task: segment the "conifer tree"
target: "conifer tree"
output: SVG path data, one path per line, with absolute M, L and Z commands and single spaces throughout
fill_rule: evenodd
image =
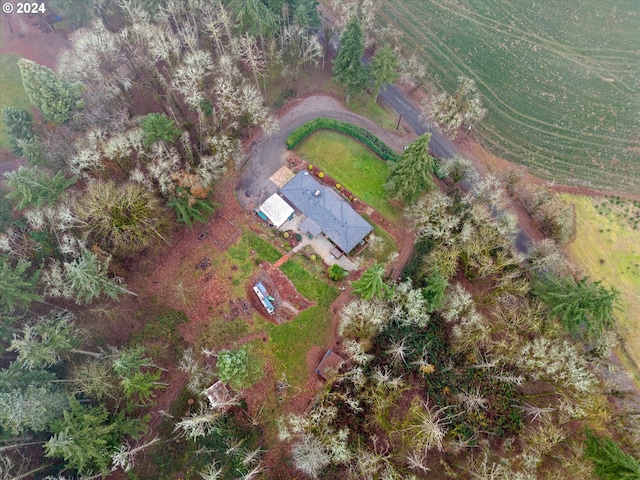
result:
M 18 201 L 15 208 L 21 210 L 30 206 L 40 207 L 47 205 L 54 204 L 62 192 L 75 182 L 76 179 L 66 179 L 62 171 L 59 171 L 52 177 L 43 170 L 37 167 L 21 167 L 17 170 L 5 173 L 6 183 L 13 190 L 5 196 L 10 199 L 14 199 Z
M 431 137 L 431 133 L 425 133 L 408 146 L 400 159 L 395 163 L 391 164 L 389 174 L 389 178 L 386 187 L 391 194 L 409 204 L 413 203 L 422 194 L 433 189 L 435 184 L 432 178 L 432 174 L 436 166 L 436 160 L 429 154 L 428 145 Z
M 377 51 L 373 57 L 371 63 L 371 71 L 374 81 L 375 88 L 374 101 L 376 103 L 380 89 L 383 84 L 389 84 L 395 82 L 399 75 L 398 71 L 399 69 L 398 60 L 394 52 L 389 45 L 386 45 Z
M 357 18 L 353 17 L 347 26 L 340 40 L 340 49 L 334 63 L 333 69 L 334 79 L 339 83 L 345 86 L 346 90 L 346 98 L 348 103 L 351 94 L 356 93 L 364 89 L 368 80 L 367 72 L 361 61 L 365 48 L 363 34 L 361 26 Z
M 11 313 L 17 308 L 26 306 L 32 301 L 39 300 L 40 296 L 36 292 L 36 275 L 29 275 L 30 262 L 19 260 L 14 267 L 7 255 L 0 258 L 0 311 L 7 313 Z
M 23 85 L 32 103 L 40 109 L 47 120 L 60 124 L 66 121 L 70 116 L 71 111 L 82 106 L 81 96 L 84 92 L 84 86 L 80 83 L 69 83 L 60 80 L 53 71 L 46 67 L 24 58 L 17 61 L 22 77 Z
M 33 117 L 28 111 L 20 108 L 6 107 L 2 111 L 3 119 L 7 133 L 10 137 L 11 149 L 14 154 L 18 156 L 23 156 L 23 148 L 19 143 L 26 142 L 28 143 L 34 140 L 35 136 L 33 129 Z
M 97 297 L 104 294 L 113 299 L 117 298 L 118 294 L 125 292 L 136 295 L 118 284 L 112 279 L 107 276 L 108 270 L 108 262 L 101 262 L 97 256 L 86 249 L 80 258 L 64 264 L 65 275 L 69 288 L 73 293 L 77 303 L 90 303 Z
M 66 467 L 75 469 L 81 474 L 101 474 L 105 475 L 110 471 L 111 457 L 112 452 L 118 448 L 124 435 L 136 435 L 139 430 L 137 421 L 125 418 L 121 413 L 111 416 L 103 405 L 88 407 L 83 406 L 75 398 L 70 397 L 70 408 L 64 412 L 63 418 L 56 421 L 52 426 L 53 437 L 45 445 L 45 456 L 63 458 L 66 462 Z
M 362 275 L 360 279 L 353 283 L 353 292 L 366 300 L 369 300 L 373 298 L 382 298 L 386 296 L 389 291 L 389 288 L 384 281 L 385 269 L 383 264 L 375 264 L 367 269 Z

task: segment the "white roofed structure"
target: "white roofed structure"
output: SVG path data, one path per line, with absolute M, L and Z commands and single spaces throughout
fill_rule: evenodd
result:
M 269 219 L 269 221 L 278 229 L 281 225 L 294 216 L 294 210 L 281 196 L 274 192 L 258 209 Z

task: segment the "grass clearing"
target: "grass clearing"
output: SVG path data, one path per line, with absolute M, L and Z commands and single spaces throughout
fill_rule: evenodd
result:
M 21 75 L 17 63 L 21 56 L 14 54 L 0 54 L 0 110 L 6 106 L 21 108 L 29 110 L 31 106 L 30 101 L 23 87 Z M 4 123 L 0 121 L 1 128 L 0 131 L 0 147 L 10 148 L 9 138 L 5 130 Z
M 388 176 L 388 165 L 360 143 L 340 133 L 320 130 L 314 133 L 301 142 L 296 150 L 305 160 L 321 169 L 343 185 L 355 195 L 392 222 L 397 223 L 399 215 L 395 208 L 388 200 L 388 194 L 384 186 Z
M 305 310 L 292 321 L 279 325 L 268 324 L 267 328 L 270 338 L 271 348 L 276 368 L 280 375 L 284 373 L 292 386 L 300 386 L 307 377 L 306 354 L 313 345 L 324 347 L 329 337 L 331 322 L 330 306 L 339 294 L 338 290 L 310 274 L 298 260 L 289 260 L 281 266 L 281 270 L 285 273 L 302 295 L 318 304 Z
M 249 279 L 256 271 L 263 260 L 274 264 L 283 254 L 266 239 L 250 231 L 245 231 L 238 241 L 228 249 L 226 253 L 232 278 L 231 283 L 233 287 L 234 294 L 240 297 L 244 296 L 246 285 Z
M 640 231 L 634 230 L 613 213 L 604 214 L 595 207 L 599 202 L 588 197 L 564 194 L 562 198 L 575 205 L 577 226 L 576 240 L 567 247 L 571 257 L 585 267 L 588 274 L 595 280 L 602 279 L 605 285 L 619 289 L 621 293 L 623 311 L 616 314 L 619 330 L 624 338 L 626 350 L 636 364 L 640 367 L 640 294 Z
M 349 103 L 346 104 L 348 108 L 354 112 L 371 120 L 387 130 L 391 131 L 395 131 L 397 120 L 397 115 L 393 110 L 388 107 L 385 108 L 376 102 L 373 102 L 373 95 L 363 92 L 351 96 Z
M 415 53 L 423 59 L 436 90 L 453 92 L 458 75 L 462 75 L 475 80 L 489 115 L 474 128 L 476 136 L 491 152 L 508 160 L 526 165 L 537 175 L 549 180 L 634 193 L 640 190 L 639 141 L 637 115 L 640 109 L 640 63 L 637 56 L 640 46 L 640 19 L 636 2 L 621 2 L 614 0 L 565 0 L 561 2 L 498 2 L 494 0 L 401 0 L 386 3 L 377 14 L 378 25 L 392 25 L 405 33 L 402 44 L 407 54 Z

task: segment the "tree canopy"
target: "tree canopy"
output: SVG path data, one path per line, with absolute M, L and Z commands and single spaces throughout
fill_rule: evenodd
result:
M 161 236 L 166 226 L 166 219 L 159 203 L 152 193 L 140 185 L 129 183 L 118 185 L 110 181 L 105 182 L 95 181 L 88 186 L 84 193 L 77 201 L 75 209 L 78 216 L 84 223 L 83 229 L 89 234 L 90 239 L 96 242 L 100 247 L 118 257 L 125 257 L 134 255 L 145 249 L 151 242 L 154 237 Z
M 72 110 L 83 105 L 81 98 L 85 88 L 81 83 L 70 83 L 60 80 L 53 71 L 46 67 L 29 60 L 23 58 L 17 61 L 22 77 L 23 85 L 32 103 L 41 110 L 46 119 L 55 123 L 63 123 L 69 118 Z
M 375 91 L 374 102 L 377 100 L 381 86 L 384 84 L 390 84 L 396 81 L 399 75 L 399 67 L 397 57 L 389 45 L 385 45 L 375 53 L 371 61 L 371 73 L 374 80 Z
M 3 121 L 5 125 L 7 133 L 10 138 L 12 152 L 18 156 L 23 156 L 23 147 L 20 143 L 33 141 L 35 137 L 35 133 L 33 129 L 33 116 L 26 110 L 20 108 L 6 107 L 2 111 L 3 117 Z
M 362 28 L 358 19 L 354 16 L 347 26 L 340 39 L 340 48 L 333 65 L 334 80 L 346 87 L 347 102 L 351 94 L 356 93 L 364 89 L 368 81 L 368 75 L 366 70 L 361 61 L 365 48 Z
M 640 476 L 640 463 L 637 459 L 623 451 L 618 444 L 609 437 L 600 438 L 593 434 L 592 430 L 586 429 L 586 443 L 585 456 L 591 460 L 594 464 L 596 473 L 601 480 L 637 480 Z
M 458 79 L 458 86 L 454 94 L 444 93 L 435 98 L 432 104 L 426 107 L 426 112 L 428 116 L 432 117 L 442 132 L 449 137 L 455 137 L 458 128 L 464 125 L 471 125 L 485 116 L 487 110 L 482 107 L 482 103 L 474 80 L 460 76 Z
M 37 294 L 37 275 L 32 274 L 30 271 L 31 262 L 20 260 L 14 265 L 7 255 L 0 257 L 0 308 L 3 313 L 12 313 L 15 309 L 28 306 L 31 301 L 40 300 L 41 296 Z
M 437 164 L 435 159 L 429 154 L 428 145 L 431 137 L 431 133 L 426 133 L 407 146 L 401 158 L 396 162 L 390 165 L 389 173 L 389 177 L 386 187 L 391 194 L 409 204 L 413 203 L 424 193 L 432 190 L 435 186 L 432 176 Z
M 389 292 L 389 288 L 384 281 L 385 275 L 385 268 L 383 264 L 375 264 L 370 267 L 362 274 L 361 278 L 353 283 L 353 292 L 364 299 L 369 300 L 373 298 L 384 298 Z
M 180 132 L 173 121 L 164 114 L 154 113 L 150 113 L 146 115 L 141 123 L 141 128 L 145 134 L 144 143 L 150 145 L 158 141 L 163 141 L 168 143 L 172 143 L 176 141 L 180 135 Z
M 569 332 L 580 333 L 581 329 L 586 329 L 587 335 L 599 335 L 604 331 L 613 327 L 615 321 L 613 314 L 619 303 L 619 292 L 614 289 L 610 289 L 602 285 L 602 281 L 592 282 L 586 277 L 577 282 L 570 276 L 560 277 L 546 276 L 538 278 L 534 283 L 533 291 L 541 300 L 549 306 L 553 315 L 559 318 L 562 324 Z
M 51 429 L 54 435 L 45 445 L 45 456 L 64 458 L 67 468 L 75 469 L 82 474 L 106 474 L 110 471 L 111 457 L 112 452 L 119 446 L 123 435 L 136 435 L 139 429 L 137 420 L 126 419 L 121 413 L 111 416 L 103 405 L 85 407 L 74 398 L 70 396 L 69 403 L 69 409 L 65 411 L 62 418 L 55 421 Z
M 53 177 L 43 170 L 37 167 L 27 167 L 21 166 L 16 170 L 4 173 L 7 185 L 13 190 L 7 195 L 7 198 L 17 200 L 16 208 L 20 210 L 30 206 L 41 207 L 45 205 L 50 205 L 55 203 L 63 191 L 75 183 L 76 178 L 66 179 L 62 171 L 58 171 Z

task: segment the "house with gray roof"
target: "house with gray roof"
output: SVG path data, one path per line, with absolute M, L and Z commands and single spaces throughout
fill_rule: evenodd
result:
M 358 214 L 344 198 L 331 188 L 321 184 L 306 171 L 302 171 L 281 188 L 281 192 L 292 205 L 304 214 L 307 218 L 301 225 L 301 231 L 306 233 L 307 231 L 315 236 L 322 233 L 332 241 L 343 252 L 348 253 L 356 247 L 373 229 L 371 225 Z

